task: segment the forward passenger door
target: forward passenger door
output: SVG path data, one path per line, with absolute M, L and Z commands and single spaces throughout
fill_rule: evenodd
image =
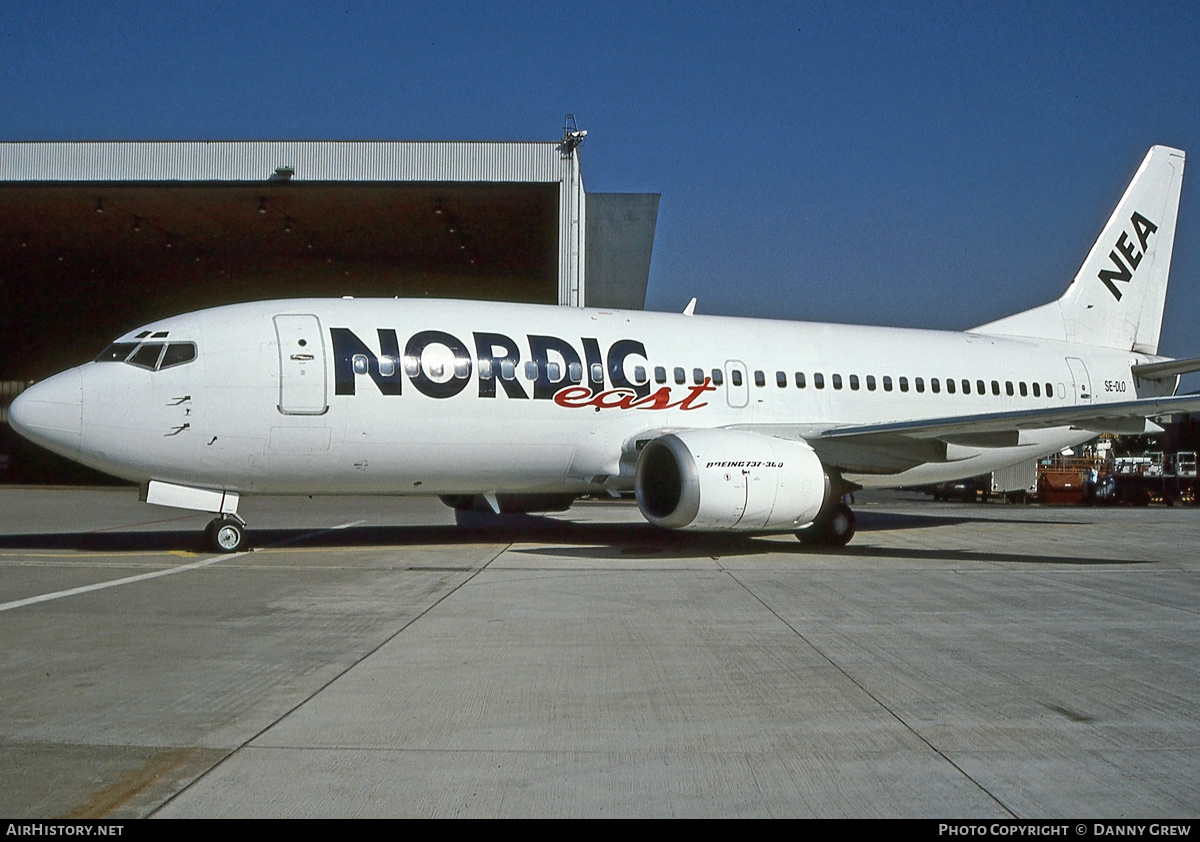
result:
M 285 415 L 321 415 L 327 411 L 327 378 L 324 342 L 319 320 L 315 315 L 301 314 L 275 315 L 274 321 L 278 342 L 280 370 L 280 388 L 278 410 Z

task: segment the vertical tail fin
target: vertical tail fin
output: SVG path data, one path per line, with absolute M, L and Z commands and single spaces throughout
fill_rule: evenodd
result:
M 1150 150 L 1068 289 L 1057 301 L 977 327 L 974 332 L 1055 339 L 1151 354 L 1157 353 L 1179 203 L 1185 157 L 1184 151 L 1157 145 Z

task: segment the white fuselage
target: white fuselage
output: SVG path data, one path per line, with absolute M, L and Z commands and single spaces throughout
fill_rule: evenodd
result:
M 633 486 L 631 444 L 641 435 L 681 429 L 782 424 L 814 434 L 835 427 L 1125 400 L 1138 398 L 1129 365 L 1149 359 L 1143 355 L 1069 343 L 965 333 L 463 301 L 310 299 L 230 305 L 155 322 L 121 340 L 126 343 L 195 343 L 194 359 L 155 370 L 120 361 L 86 363 L 39 385 L 58 381 L 65 417 L 60 435 L 40 437 L 39 442 L 95 468 L 142 484 L 150 480 L 253 494 L 467 494 L 620 490 Z M 846 474 L 847 479 L 869 486 L 899 486 L 977 475 L 1089 439 L 1094 433 L 1064 427 L 1020 432 L 1019 447 L 957 447 L 953 458 L 890 473 Z M 69 406 L 77 390 L 78 417 Z

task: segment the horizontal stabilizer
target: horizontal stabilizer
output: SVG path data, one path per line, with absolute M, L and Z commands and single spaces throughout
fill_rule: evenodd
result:
M 1131 368 L 1133 375 L 1143 379 L 1159 380 L 1194 372 L 1200 371 L 1200 358 L 1189 358 L 1134 365 Z

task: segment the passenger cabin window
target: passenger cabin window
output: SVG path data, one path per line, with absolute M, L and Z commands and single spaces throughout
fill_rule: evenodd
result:
M 684 369 L 681 367 L 675 367 L 673 372 L 675 384 L 680 385 L 685 383 L 686 378 Z
M 386 377 L 395 375 L 396 359 L 386 354 L 382 354 L 378 359 L 378 366 L 380 375 Z
M 712 385 L 719 386 L 723 384 L 723 374 L 721 370 L 714 368 L 712 371 Z
M 538 374 L 538 367 L 536 361 L 527 361 L 524 366 L 525 378 L 530 381 L 536 381 Z
M 962 393 L 967 395 L 971 394 L 971 387 L 969 379 L 963 379 L 961 382 L 962 389 Z
M 478 369 L 480 378 L 484 380 L 492 379 L 493 375 L 493 369 L 491 360 L 487 359 L 482 359 L 478 361 Z
M 560 364 L 556 362 L 546 362 L 546 372 L 548 380 L 553 383 L 558 382 L 561 378 Z
M 787 385 L 787 377 L 784 371 L 776 371 L 776 380 L 778 388 L 785 388 Z
M 841 375 L 836 373 L 832 375 L 832 384 L 834 389 L 840 390 L 843 384 Z
M 1028 395 L 1027 384 L 1023 380 L 1019 384 L 1019 392 L 1022 397 L 1026 397 Z
M 996 396 L 1000 396 L 1000 389 L 998 381 L 993 380 L 991 383 L 992 394 Z
M 956 382 L 952 379 L 948 378 L 946 382 L 946 389 L 948 394 L 955 394 L 956 390 Z
M 590 378 L 593 383 L 602 383 L 604 378 L 603 367 L 601 363 L 593 363 L 590 367 Z
M 891 392 L 893 389 L 893 384 L 891 376 L 885 376 L 882 378 L 884 391 Z
M 876 380 L 874 375 L 866 375 L 866 385 L 868 391 L 876 391 Z
M 825 384 L 823 374 L 818 372 L 813 374 L 813 381 L 815 389 L 823 389 Z
M 765 386 L 765 377 L 764 372 L 760 370 L 756 370 L 754 374 L 754 380 L 756 386 L 761 387 Z
M 849 385 L 852 390 L 858 390 L 860 386 L 858 376 L 853 374 L 849 376 Z
M 1036 381 L 1032 384 L 1033 396 L 1036 397 L 1041 397 L 1041 391 L 1040 384 Z
M 923 378 L 917 377 L 915 380 L 915 388 L 918 393 L 924 393 L 925 389 L 925 384 Z
M 940 393 L 940 383 L 938 378 L 931 378 L 930 385 L 932 393 Z
M 1009 396 L 1014 396 L 1014 384 L 1010 381 L 1006 381 L 1005 387 L 1006 395 Z
M 694 385 L 701 385 L 703 382 L 705 377 L 704 372 L 701 368 L 693 368 L 693 381 Z
M 582 365 L 578 362 L 570 362 L 568 365 L 568 378 L 574 382 L 578 382 L 582 380 Z
M 908 392 L 909 388 L 909 383 L 907 378 L 903 376 L 899 378 L 899 388 L 901 392 Z
M 981 395 L 986 395 L 987 392 L 985 382 L 982 380 L 977 380 L 976 383 L 977 389 L 977 393 Z
M 501 377 L 506 380 L 512 380 L 515 376 L 515 364 L 513 360 L 509 359 L 502 359 L 500 363 L 500 369 Z
M 795 381 L 797 388 L 803 389 L 806 388 L 806 380 L 804 372 L 795 372 Z
M 731 377 L 732 385 L 737 386 L 741 386 L 743 383 L 742 371 L 736 369 L 731 372 Z
M 666 372 L 665 367 L 659 366 L 654 368 L 656 384 L 664 384 L 666 381 Z
M 644 366 L 639 365 L 634 367 L 634 383 L 637 385 L 641 385 L 648 382 L 647 372 Z

